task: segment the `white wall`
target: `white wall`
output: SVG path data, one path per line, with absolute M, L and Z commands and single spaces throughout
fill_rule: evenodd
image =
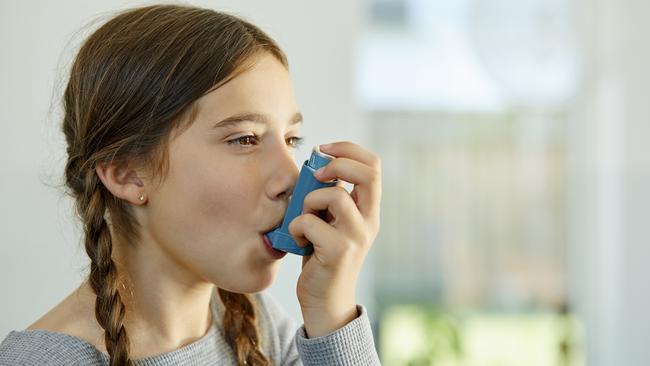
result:
M 59 100 L 69 60 L 81 38 L 73 38 L 73 32 L 88 33 L 82 26 L 98 14 L 152 2 L 81 0 L 57 1 L 4 1 L 0 3 L 0 103 L 0 165 L 2 169 L 0 181 L 0 294 L 0 340 L 12 329 L 23 329 L 56 304 L 78 285 L 86 273 L 87 261 L 69 199 L 64 196 L 61 189 L 47 186 L 61 184 L 65 157 L 63 134 L 59 130 L 60 119 Z M 279 1 L 231 1 L 195 1 L 190 4 L 234 12 L 256 23 L 278 41 L 288 56 L 298 103 L 305 117 L 303 133 L 308 138 L 296 163 L 301 165 L 314 144 L 337 140 L 351 140 L 366 145 L 364 130 L 352 97 L 353 48 L 358 29 L 360 11 L 358 3 L 339 0 L 325 2 Z M 295 298 L 295 286 L 300 268 L 300 258 L 290 255 L 285 258 L 277 280 L 270 290 L 296 320 L 301 320 L 298 304 Z M 360 277 L 358 301 L 363 304 L 369 302 L 368 265 Z
M 650 205 L 650 107 L 648 101 L 650 78 L 650 45 L 647 40 L 650 29 L 647 19 L 650 14 L 650 2 L 630 0 L 578 0 L 578 6 L 581 32 L 585 47 L 585 76 L 581 95 L 576 104 L 576 117 L 570 127 L 570 232 L 570 264 L 573 300 L 585 324 L 587 365 L 646 365 L 650 363 L 650 349 L 648 342 L 650 319 L 650 265 L 650 220 L 647 212 Z

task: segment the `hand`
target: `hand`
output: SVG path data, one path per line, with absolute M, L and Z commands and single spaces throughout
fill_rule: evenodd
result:
M 378 233 L 380 225 L 381 176 L 381 163 L 379 158 L 356 144 L 349 142 L 337 142 L 328 147 L 321 147 L 321 151 L 335 157 L 316 178 L 324 182 L 337 178 L 341 181 L 336 186 L 318 189 L 305 196 L 303 207 L 303 214 L 293 219 L 288 228 L 298 245 L 303 247 L 309 242 L 313 243 L 314 251 L 311 255 L 303 257 L 302 270 L 297 285 L 297 296 L 300 304 L 306 330 L 310 338 L 321 336 L 340 328 L 358 316 L 355 295 L 358 276 L 366 256 Z M 343 186 L 343 181 L 354 184 L 354 188 L 350 194 Z M 327 210 L 325 219 L 319 217 L 319 212 Z

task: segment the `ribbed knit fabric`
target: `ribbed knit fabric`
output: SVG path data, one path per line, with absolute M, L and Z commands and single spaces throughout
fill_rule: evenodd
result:
M 327 335 L 307 339 L 304 325 L 298 327 L 273 298 L 266 291 L 253 295 L 256 305 L 262 350 L 274 365 L 381 365 L 376 352 L 370 324 L 366 308 L 362 305 L 357 305 L 359 316 L 343 327 Z M 84 340 L 67 334 L 38 329 L 32 330 L 11 331 L 0 345 L 0 365 L 42 365 L 46 366 L 93 365 L 108 365 L 108 356 Z M 212 297 L 213 325 L 203 337 L 176 350 L 166 353 L 133 360 L 135 366 L 190 365 L 237 365 L 235 355 L 224 340 L 222 327 L 223 306 L 214 290 Z

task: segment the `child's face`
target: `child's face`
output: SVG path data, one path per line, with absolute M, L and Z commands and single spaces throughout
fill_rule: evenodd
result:
M 269 286 L 274 278 L 280 261 L 269 254 L 263 243 L 262 234 L 280 223 L 299 172 L 295 160 L 295 138 L 300 136 L 300 123 L 294 123 L 298 113 L 290 77 L 285 67 L 272 56 L 264 54 L 253 68 L 239 75 L 224 85 L 199 99 L 197 118 L 188 129 L 171 141 L 169 155 L 169 173 L 164 182 L 154 191 L 150 192 L 143 227 L 147 235 L 181 266 L 203 280 L 211 282 L 224 289 L 236 292 L 252 293 L 260 291 Z M 232 127 L 214 128 L 217 122 L 234 115 L 258 113 L 267 118 L 269 124 L 257 124 L 248 121 Z M 258 138 L 240 138 L 255 134 Z M 228 140 L 238 139 L 229 145 Z

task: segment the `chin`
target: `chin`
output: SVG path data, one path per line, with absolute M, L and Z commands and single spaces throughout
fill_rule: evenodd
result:
M 254 294 L 263 291 L 269 287 L 271 283 L 265 284 L 267 283 L 256 283 L 254 284 L 249 284 L 242 286 L 241 285 L 236 287 L 230 288 L 219 286 L 217 286 L 223 289 L 234 293 L 245 294 Z
M 270 287 L 275 279 L 276 272 L 271 273 L 263 275 L 257 278 L 255 282 L 251 283 L 246 292 L 251 294 L 260 292 Z
M 270 287 L 275 279 L 277 271 L 265 271 L 257 274 L 257 276 L 253 276 L 241 278 L 242 282 L 236 283 L 232 283 L 228 286 L 217 286 L 231 292 L 237 293 L 248 294 L 252 294 L 260 292 Z

